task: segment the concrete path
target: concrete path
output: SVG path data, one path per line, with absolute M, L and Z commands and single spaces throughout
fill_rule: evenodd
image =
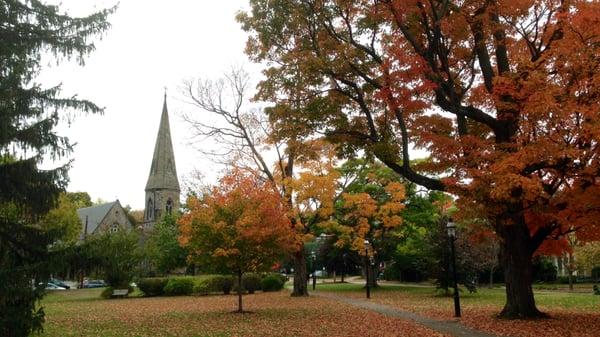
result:
M 419 324 L 442 333 L 458 337 L 498 337 L 495 335 L 471 329 L 455 321 L 446 321 L 433 319 L 410 312 L 397 309 L 386 305 L 375 303 L 365 300 L 350 298 L 331 293 L 317 292 L 312 292 L 311 295 L 331 299 L 357 307 L 377 312 L 385 315 L 414 321 Z
M 380 285 L 391 286 L 426 288 L 435 288 L 436 286 L 432 284 L 412 283 L 404 283 L 396 281 L 391 281 L 379 280 L 376 282 Z M 360 284 L 364 285 L 365 279 L 361 277 L 357 276 L 349 276 L 351 277 L 346 277 L 345 282 L 353 284 Z

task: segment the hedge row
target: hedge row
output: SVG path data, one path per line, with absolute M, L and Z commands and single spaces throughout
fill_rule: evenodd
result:
M 144 296 L 158 296 L 165 295 L 170 296 L 195 294 L 202 295 L 206 295 L 212 293 L 218 293 L 229 294 L 232 292 L 237 292 L 237 278 L 227 275 L 213 275 L 201 278 L 189 277 L 181 277 L 161 278 L 157 277 L 140 279 L 137 283 L 138 288 L 144 293 Z M 258 290 L 267 291 L 277 291 L 282 290 L 287 278 L 280 274 L 271 273 L 259 274 L 249 273 L 244 275 L 242 281 L 243 291 L 251 294 Z

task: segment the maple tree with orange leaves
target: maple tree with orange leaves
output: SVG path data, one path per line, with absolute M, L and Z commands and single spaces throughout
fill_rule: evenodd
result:
M 574 233 L 581 242 L 600 239 L 600 164 L 598 139 L 600 134 L 600 1 L 520 0 L 495 1 L 489 0 L 450 1 L 446 0 L 252 0 L 250 12 L 239 14 L 238 19 L 250 34 L 246 52 L 257 62 L 272 61 L 258 95 L 264 100 L 274 99 L 292 83 L 302 83 L 303 103 L 318 102 L 319 110 L 306 115 L 314 124 L 304 123 L 339 145 L 341 154 L 353 154 L 360 150 L 377 158 L 407 179 L 429 189 L 448 192 L 458 197 L 457 203 L 465 219 L 472 214 L 485 221 L 501 240 L 500 260 L 505 270 L 506 302 L 500 316 L 508 318 L 525 318 L 545 316 L 536 307 L 532 289 L 532 257 L 541 246 L 561 245 L 568 233 Z M 410 156 L 411 147 L 425 149 L 431 154 L 428 161 L 413 165 Z
M 403 223 L 402 212 L 405 208 L 404 201 L 406 197 L 405 188 L 396 175 L 387 175 L 392 171 L 378 170 L 379 166 L 366 164 L 362 161 L 348 161 L 338 169 L 342 174 L 341 182 L 350 178 L 351 182 L 337 198 L 335 216 L 329 221 L 323 222 L 319 226 L 327 232 L 334 235 L 334 247 L 353 250 L 364 258 L 365 263 L 372 262 L 374 266 L 379 266 L 379 262 L 385 261 L 385 253 L 393 246 L 400 227 Z M 377 286 L 378 268 L 365 268 L 365 272 L 370 272 L 369 281 L 372 286 Z M 365 239 L 370 243 L 365 245 Z
M 267 270 L 295 248 L 295 235 L 280 195 L 270 184 L 258 179 L 253 175 L 235 171 L 221 178 L 219 186 L 213 188 L 210 193 L 200 198 L 193 196 L 188 199 L 187 204 L 189 211 L 182 215 L 178 222 L 181 234 L 178 241 L 189 250 L 189 259 L 203 266 L 213 266 L 217 269 L 227 269 L 238 276 L 238 312 L 243 312 L 242 301 L 242 277 L 244 273 Z

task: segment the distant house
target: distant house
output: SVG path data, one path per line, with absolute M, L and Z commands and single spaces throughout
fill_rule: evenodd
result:
M 123 230 L 130 231 L 133 227 L 127 216 L 125 211 L 118 200 L 116 201 L 78 209 L 77 212 L 82 225 L 82 232 L 79 239 L 82 240 L 86 237 L 97 233 L 112 232 L 117 232 Z

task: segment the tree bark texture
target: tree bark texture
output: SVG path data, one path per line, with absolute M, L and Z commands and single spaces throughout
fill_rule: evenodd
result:
M 532 289 L 532 259 L 533 251 L 530 246 L 530 238 L 528 229 L 523 220 L 516 223 L 498 226 L 502 230 L 498 232 L 503 240 L 502 244 L 500 258 L 504 268 L 506 291 L 506 303 L 499 316 L 503 318 L 514 319 L 539 318 L 547 316 L 538 310 L 536 306 Z
M 298 250 L 300 251 L 295 252 L 293 258 L 294 269 L 293 286 L 293 290 L 291 296 L 295 297 L 304 296 L 308 296 L 307 283 L 308 280 L 307 277 L 306 261 L 303 250 Z

